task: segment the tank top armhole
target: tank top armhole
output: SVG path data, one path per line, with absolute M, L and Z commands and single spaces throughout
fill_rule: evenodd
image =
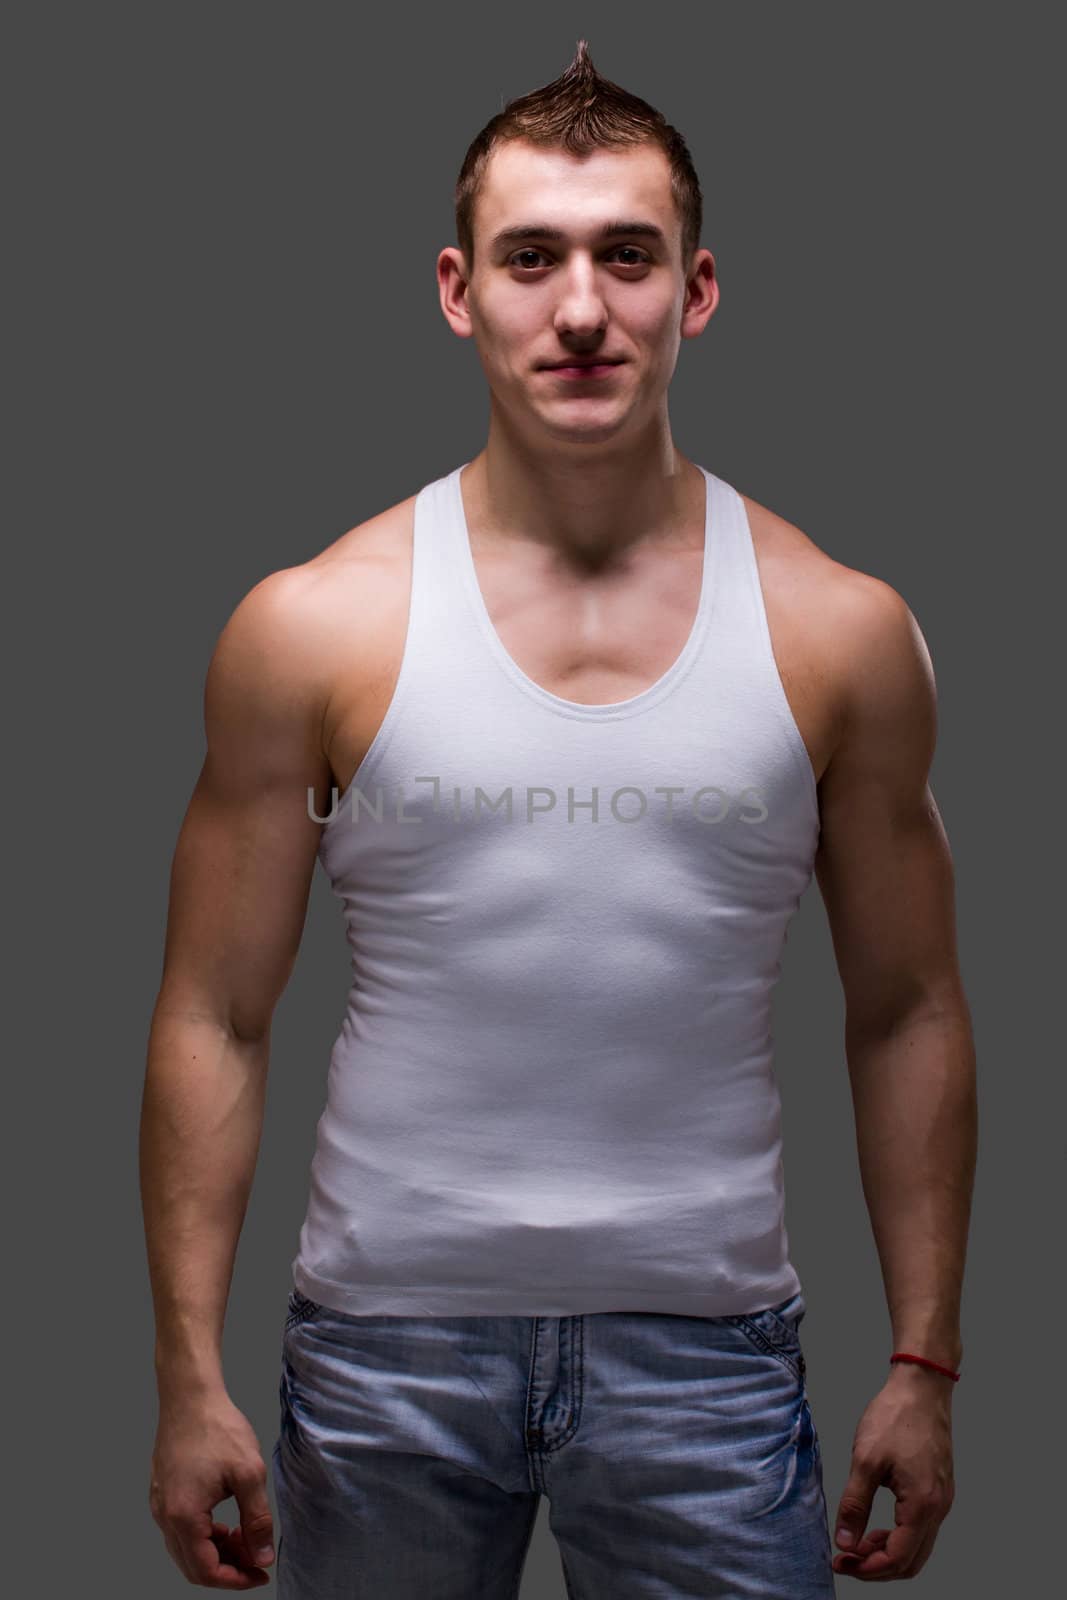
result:
M 349 808 L 352 795 L 377 769 L 385 755 L 395 733 L 410 692 L 410 681 L 414 670 L 416 614 L 422 587 L 422 569 L 424 562 L 420 548 L 422 541 L 424 488 L 416 498 L 413 516 L 411 567 L 407 614 L 400 663 L 393 691 L 376 733 L 349 783 L 341 795 L 323 827 L 317 852 L 321 855 L 331 835 L 333 825 Z
M 802 777 L 817 825 L 819 821 L 819 808 L 817 782 L 809 753 L 790 704 L 775 653 L 751 527 L 743 498 L 737 490 L 733 489 L 746 569 L 756 615 L 761 648 L 768 671 L 771 697 Z

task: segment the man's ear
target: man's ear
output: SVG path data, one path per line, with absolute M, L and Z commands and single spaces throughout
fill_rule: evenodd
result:
M 474 335 L 468 304 L 468 294 L 469 276 L 464 255 L 457 247 L 446 247 L 440 252 L 436 266 L 441 309 L 452 330 L 458 337 L 469 338 Z

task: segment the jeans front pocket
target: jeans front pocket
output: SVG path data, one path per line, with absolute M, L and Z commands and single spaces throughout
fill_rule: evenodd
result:
M 802 1382 L 805 1376 L 806 1364 L 801 1345 L 797 1326 L 805 1311 L 801 1304 L 800 1316 L 793 1315 L 795 1320 L 780 1314 L 781 1307 L 770 1307 L 749 1313 L 730 1316 L 726 1320 L 739 1329 L 758 1350 L 779 1358 Z M 792 1302 L 783 1302 L 782 1306 L 790 1306 Z

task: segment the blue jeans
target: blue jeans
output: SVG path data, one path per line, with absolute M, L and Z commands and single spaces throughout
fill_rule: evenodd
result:
M 540 1500 L 545 1494 L 570 1600 L 718 1597 L 722 1600 L 834 1600 L 832 1560 L 818 1438 L 806 1394 L 805 1365 L 797 1330 L 806 1309 L 802 1294 L 756 1313 L 712 1318 L 641 1312 L 548 1316 L 354 1316 L 326 1308 L 292 1291 L 283 1337 L 280 1433 L 271 1458 L 277 1512 L 275 1576 L 280 1600 L 515 1600 Z

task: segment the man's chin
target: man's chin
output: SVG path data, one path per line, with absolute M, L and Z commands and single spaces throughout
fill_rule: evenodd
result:
M 625 430 L 626 417 L 621 415 L 609 418 L 602 417 L 568 418 L 556 415 L 541 418 L 542 425 L 555 441 L 562 443 L 568 441 L 578 444 L 594 444 L 600 442 L 608 442 L 621 436 Z

